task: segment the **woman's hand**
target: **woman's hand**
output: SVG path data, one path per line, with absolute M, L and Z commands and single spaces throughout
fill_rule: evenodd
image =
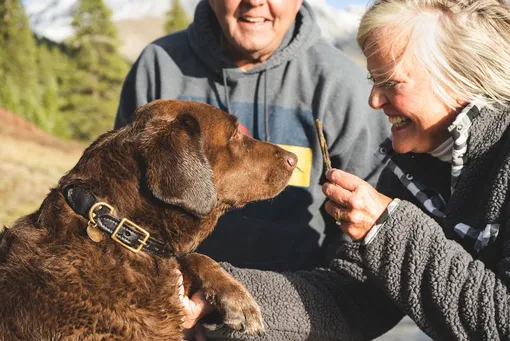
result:
M 330 199 L 325 206 L 327 212 L 334 217 L 341 229 L 350 237 L 354 240 L 360 240 L 364 238 L 387 207 L 391 203 L 392 199 L 380 193 L 369 184 L 355 175 L 336 169 L 331 169 L 326 173 L 326 177 L 330 182 L 324 184 L 322 188 L 324 194 Z

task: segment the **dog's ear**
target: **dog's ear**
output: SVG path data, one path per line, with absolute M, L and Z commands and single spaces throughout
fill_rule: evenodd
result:
M 148 122 L 145 128 L 145 134 L 142 142 L 144 158 L 146 162 L 146 176 L 147 186 L 155 197 L 164 202 L 180 207 L 197 216 L 204 216 L 210 213 L 216 203 L 216 193 L 212 178 L 212 170 L 203 150 L 199 122 L 189 114 L 181 114 L 174 118 L 156 118 Z

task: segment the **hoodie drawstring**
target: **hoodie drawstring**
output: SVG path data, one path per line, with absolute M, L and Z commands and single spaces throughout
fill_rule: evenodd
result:
M 267 100 L 267 71 L 263 71 L 264 81 L 264 117 L 265 137 L 265 141 L 268 142 L 270 141 L 269 124 L 269 114 Z M 230 100 L 227 83 L 227 76 L 224 68 L 222 70 L 224 93 L 227 106 L 227 112 L 232 114 L 232 112 Z
M 263 71 L 264 77 L 264 113 L 265 133 L 266 137 L 265 141 L 268 142 L 270 141 L 269 124 L 269 115 L 267 101 L 267 71 Z
M 224 92 L 227 105 L 227 112 L 230 114 L 232 114 L 230 99 L 229 97 L 228 90 L 226 75 L 225 69 L 222 69 L 223 81 Z

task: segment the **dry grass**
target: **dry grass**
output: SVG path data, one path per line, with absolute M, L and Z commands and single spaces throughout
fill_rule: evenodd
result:
M 19 138 L 13 135 L 0 134 L 0 226 L 13 224 L 14 220 L 37 209 L 51 187 L 55 185 L 62 175 L 74 166 L 80 157 L 83 150 L 79 145 L 74 144 L 72 148 L 57 148 L 51 145 L 42 145 L 38 142 Z

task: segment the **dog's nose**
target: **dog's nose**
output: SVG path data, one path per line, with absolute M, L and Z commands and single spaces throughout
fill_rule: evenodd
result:
M 292 153 L 288 153 L 287 160 L 287 164 L 290 170 L 292 170 L 296 167 L 297 163 L 297 159 L 298 160 L 296 155 Z

